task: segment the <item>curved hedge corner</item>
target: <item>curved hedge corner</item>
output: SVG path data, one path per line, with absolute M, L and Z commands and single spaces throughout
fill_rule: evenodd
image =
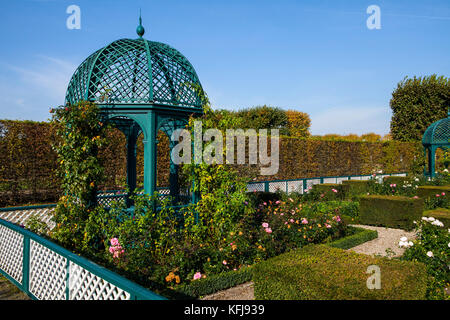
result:
M 366 225 L 371 225 L 410 230 L 414 228 L 414 224 L 413 221 L 419 221 L 422 216 L 424 204 L 423 199 L 417 199 L 401 196 L 393 196 L 372 195 L 368 196 L 364 196 L 360 198 L 360 216 L 359 223 Z
M 423 216 L 426 217 L 432 217 L 439 220 L 443 223 L 445 228 L 450 228 L 450 211 L 449 209 L 441 208 L 437 208 L 437 209 L 425 211 L 423 212 Z
M 417 190 L 417 195 L 421 198 L 425 199 L 430 197 L 434 197 L 436 194 L 440 194 L 443 192 L 447 193 L 445 194 L 450 194 L 450 186 L 419 186 Z
M 294 250 L 261 263 L 254 266 L 253 275 L 255 299 L 270 300 L 352 300 L 356 299 L 371 300 L 420 300 L 425 299 L 427 282 L 426 266 L 420 263 L 411 262 L 375 257 L 335 248 L 324 245 L 308 245 L 302 249 Z M 371 274 L 366 274 L 367 268 L 372 265 L 380 266 L 381 276 L 381 289 L 367 289 L 367 281 Z
M 346 250 L 354 247 L 371 240 L 378 238 L 378 232 L 375 230 L 371 230 L 362 228 L 352 227 L 348 227 L 355 230 L 355 233 L 346 237 L 337 240 L 326 245 L 331 247 L 338 248 Z

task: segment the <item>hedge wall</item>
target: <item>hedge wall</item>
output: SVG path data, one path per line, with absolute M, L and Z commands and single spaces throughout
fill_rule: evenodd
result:
M 423 199 L 417 199 L 401 196 L 393 196 L 372 195 L 368 196 L 364 196 L 360 198 L 360 212 L 359 223 L 367 225 L 372 225 L 409 230 L 413 229 L 414 225 L 413 221 L 418 221 L 421 219 L 424 206 Z
M 432 217 L 436 219 L 441 221 L 444 225 L 444 228 L 450 228 L 450 211 L 449 209 L 441 208 L 436 208 L 438 209 L 424 211 L 423 214 L 424 217 Z
M 426 268 L 423 264 L 369 256 L 323 245 L 309 245 L 301 249 L 295 250 L 260 263 L 254 266 L 253 275 L 255 299 L 268 300 L 352 300 L 356 299 L 369 300 L 420 300 L 425 299 L 427 280 Z M 380 267 L 381 275 L 381 289 L 375 289 L 371 290 L 367 288 L 367 281 L 370 275 L 365 272 L 370 265 L 376 265 Z
M 435 197 L 437 193 L 438 194 L 441 195 L 443 191 L 445 194 L 450 195 L 450 186 L 419 186 L 417 190 L 417 195 L 421 198 L 425 199 L 431 197 Z
M 369 174 L 376 170 L 387 172 L 410 171 L 414 158 L 423 156 L 419 143 L 391 142 L 366 142 L 332 141 L 282 137 L 280 144 L 280 164 L 278 174 L 271 176 L 259 176 L 259 167 L 255 165 L 236 165 L 235 168 L 250 179 L 263 180 L 290 179 L 326 176 Z M 55 201 L 59 194 L 59 182 L 55 174 L 56 166 L 56 155 L 50 146 L 54 138 L 48 122 L 41 122 L 0 120 L 0 206 Z M 117 189 L 125 184 L 126 168 L 125 138 L 117 129 L 109 133 L 109 144 L 99 152 L 105 164 L 105 180 L 102 187 L 106 189 Z M 160 132 L 158 148 L 158 186 L 168 186 L 169 163 L 168 138 Z M 143 182 L 143 147 L 142 138 L 138 140 L 137 153 L 137 164 L 138 184 Z

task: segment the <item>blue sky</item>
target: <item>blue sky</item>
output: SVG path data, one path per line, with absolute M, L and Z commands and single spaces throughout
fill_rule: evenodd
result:
M 312 134 L 337 133 L 341 134 L 375 132 L 381 134 L 388 134 L 391 115 L 389 104 L 390 97 L 398 82 L 406 76 L 441 75 L 450 76 L 450 0 L 414 1 L 392 0 L 388 1 L 318 0 L 289 1 L 203 0 L 178 1 L 134 0 L 70 0 L 18 0 L 12 1 L 0 0 L 0 38 L 2 42 L 0 53 L 0 119 L 47 120 L 49 108 L 63 103 L 68 81 L 78 65 L 92 52 L 119 38 L 135 38 L 140 7 L 147 39 L 164 42 L 178 49 L 190 60 L 215 108 L 236 109 L 266 104 L 306 112 L 312 117 Z M 70 30 L 65 26 L 68 15 L 65 10 L 72 3 L 81 8 L 81 30 Z M 369 5 L 378 5 L 381 10 L 381 30 L 369 30 L 366 26 L 367 15 L 366 10 Z

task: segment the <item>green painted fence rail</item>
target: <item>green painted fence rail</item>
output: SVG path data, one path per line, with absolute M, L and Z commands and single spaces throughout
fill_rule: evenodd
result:
M 40 300 L 165 300 L 165 298 L 113 272 L 67 250 L 56 244 L 34 233 L 24 229 L 6 220 L 0 219 L 0 273 L 33 299 Z

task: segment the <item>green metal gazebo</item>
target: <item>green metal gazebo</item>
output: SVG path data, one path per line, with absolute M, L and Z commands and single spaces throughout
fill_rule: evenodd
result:
M 424 175 L 429 176 L 432 178 L 435 177 L 435 155 L 438 148 L 446 149 L 450 147 L 450 110 L 447 118 L 439 120 L 431 124 L 426 130 L 424 134 L 422 139 L 422 143 L 424 147 L 424 152 L 425 156 L 428 160 L 428 169 L 426 166 L 424 169 Z
M 190 115 L 201 115 L 203 112 L 201 95 L 203 91 L 197 75 L 192 65 L 180 52 L 166 44 L 143 39 L 144 31 L 140 17 L 136 31 L 139 37 L 135 39 L 120 39 L 96 51 L 81 63 L 70 80 L 66 95 L 66 104 L 75 104 L 79 101 L 92 101 L 100 107 L 104 120 L 112 123 L 125 134 L 127 143 L 127 185 L 131 192 L 136 189 L 136 143 L 139 135 L 143 133 L 144 155 L 144 189 L 147 194 L 152 194 L 156 191 L 157 163 L 157 134 L 160 129 L 170 138 L 173 131 L 186 126 Z M 170 197 L 179 198 L 180 192 L 178 184 L 178 168 L 171 160 L 170 167 Z M 173 141 L 169 147 L 172 151 Z

